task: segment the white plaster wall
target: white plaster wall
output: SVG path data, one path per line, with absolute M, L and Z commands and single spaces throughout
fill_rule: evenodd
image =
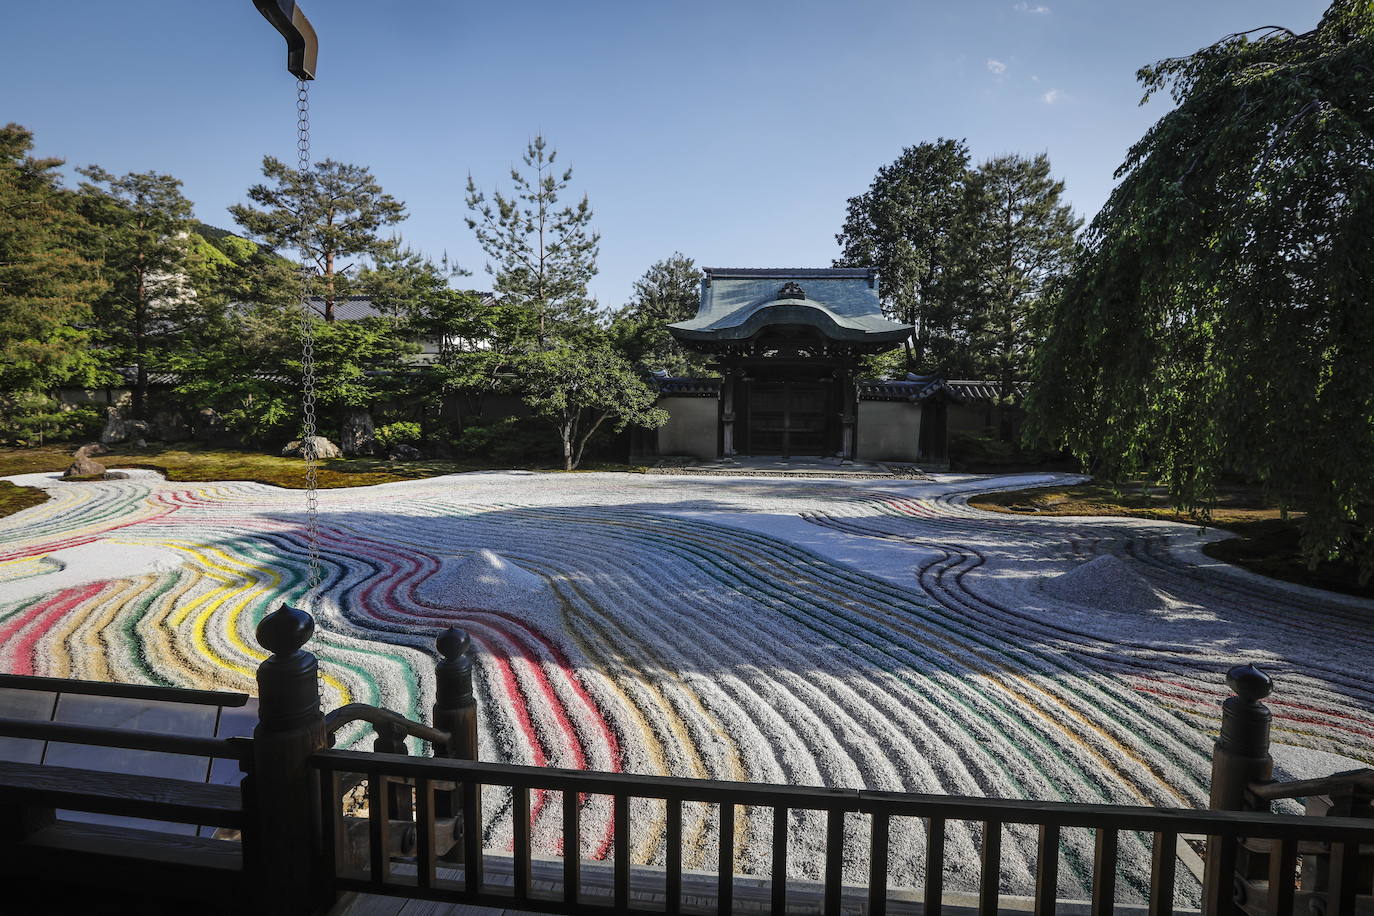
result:
M 856 458 L 863 460 L 917 462 L 919 454 L 919 443 L 921 408 L 919 404 L 903 401 L 871 401 L 861 400 L 858 405 Z
M 658 454 L 666 456 L 689 456 L 708 459 L 717 458 L 719 399 L 712 397 L 675 397 L 660 399 L 657 405 L 670 413 L 670 421 L 658 429 Z

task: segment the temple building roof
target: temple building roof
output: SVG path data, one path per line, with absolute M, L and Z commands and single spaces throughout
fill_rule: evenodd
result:
M 945 379 L 936 375 L 920 375 L 909 373 L 903 379 L 861 380 L 857 383 L 859 400 L 900 401 L 918 402 L 940 398 L 958 403 L 967 400 L 967 395 Z
M 705 268 L 700 303 L 696 317 L 667 326 L 674 337 L 684 343 L 749 340 L 771 325 L 812 327 L 831 340 L 858 343 L 897 343 L 908 337 L 914 328 L 884 318 L 879 303 L 877 270 L 866 268 L 801 269 L 797 268 Z

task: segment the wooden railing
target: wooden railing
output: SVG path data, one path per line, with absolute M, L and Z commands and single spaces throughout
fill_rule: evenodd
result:
M 0 859 L 35 847 L 25 838 L 34 812 L 65 807 L 193 822 L 203 813 L 242 829 L 241 873 L 246 896 L 263 915 L 320 912 L 348 890 L 562 913 L 680 913 L 689 897 L 716 913 L 729 913 L 746 893 L 755 908 L 779 913 L 800 902 L 831 915 L 856 905 L 875 916 L 901 911 L 937 914 L 954 907 L 944 880 L 949 824 L 969 821 L 981 834 L 976 893 L 956 903 L 965 911 L 993 914 L 999 910 L 1004 830 L 1032 828 L 1037 836 L 1035 882 L 1028 908 L 1045 915 L 1058 907 L 1060 848 L 1069 831 L 1093 831 L 1089 909 L 1102 915 L 1120 909 L 1116 884 L 1123 833 L 1148 835 L 1151 852 L 1147 913 L 1173 913 L 1178 841 L 1184 836 L 1207 838 L 1201 909 L 1208 915 L 1316 913 L 1345 916 L 1372 908 L 1370 865 L 1374 860 L 1374 773 L 1365 771 L 1296 784 L 1273 783 L 1269 744 L 1268 678 L 1248 665 L 1233 669 L 1214 759 L 1208 811 L 1042 802 L 715 781 L 527 767 L 479 761 L 469 640 L 452 628 L 439 637 L 436 700 L 429 726 L 374 707 L 352 703 L 327 715 L 320 709 L 316 658 L 302 648 L 314 628 L 310 615 L 284 607 L 262 620 L 258 641 L 273 654 L 259 666 L 259 720 L 252 739 L 201 738 L 0 717 L 0 735 L 238 760 L 246 774 L 241 787 L 163 786 L 175 782 L 18 764 L 0 764 L 0 814 L 10 819 L 0 838 Z M 645 798 L 664 807 L 666 852 L 659 899 L 646 899 L 629 855 L 636 832 L 631 803 Z M 770 875 L 737 875 L 734 851 L 739 807 L 772 809 Z M 821 812 L 825 825 L 822 881 L 812 884 L 788 879 L 793 812 Z M 711 806 L 719 828 L 715 874 L 683 870 L 683 805 Z M 889 890 L 890 857 L 909 854 L 892 828 L 893 818 L 918 819 L 924 832 L 923 889 Z M 537 857 L 531 841 L 531 792 L 561 792 L 562 857 Z M 611 864 L 585 863 L 580 856 L 584 799 L 590 795 L 611 799 Z M 487 851 L 482 787 L 509 791 L 512 850 Z M 196 698 L 200 694 L 155 688 L 20 679 L 44 689 L 161 699 Z M 355 721 L 369 723 L 378 733 L 371 753 L 333 749 L 333 734 Z M 1269 801 L 1307 792 L 1309 809 L 1339 816 L 1274 816 Z M 845 839 L 867 828 L 867 870 L 845 860 Z M 408 737 L 430 743 L 436 757 L 404 756 Z M 1336 799 L 1314 808 L 1312 792 Z
M 1302 844 L 1318 844 L 1336 860 L 1354 855 L 1360 844 L 1374 844 L 1374 821 L 1360 818 L 1279 816 L 1260 812 L 1228 812 L 1026 801 L 729 782 L 554 769 L 331 750 L 314 754 L 312 764 L 320 771 L 327 866 L 339 888 L 562 913 L 599 912 L 585 898 L 579 872 L 580 809 L 585 795 L 609 796 L 614 803 L 611 910 L 626 913 L 679 913 L 682 906 L 682 804 L 706 802 L 719 810 L 719 849 L 714 912 L 731 913 L 735 886 L 734 842 L 736 806 L 772 808 L 771 911 L 782 914 L 788 904 L 789 813 L 798 810 L 825 812 L 826 836 L 821 913 L 841 913 L 844 859 L 847 814 L 868 820 L 869 870 L 862 902 L 872 916 L 888 912 L 889 820 L 898 817 L 923 819 L 926 838 L 924 914 L 942 912 L 944 837 L 950 820 L 980 824 L 983 834 L 976 912 L 998 913 L 1002 831 L 1008 825 L 1030 825 L 1038 831 L 1034 912 L 1054 913 L 1057 903 L 1059 851 L 1062 832 L 1078 827 L 1095 832 L 1091 898 L 1092 913 L 1112 913 L 1116 904 L 1117 851 L 1121 832 L 1136 831 L 1153 836 L 1148 913 L 1173 913 L 1177 839 L 1184 835 L 1210 836 L 1209 855 L 1234 858 L 1241 842 L 1276 844 L 1265 913 L 1291 913 L 1295 894 L 1294 856 Z M 635 902 L 630 893 L 633 824 L 628 813 L 632 799 L 657 799 L 665 802 L 667 843 L 663 900 Z M 538 789 L 562 793 L 562 882 L 555 894 L 535 894 L 531 886 L 530 793 Z M 515 840 L 511 856 L 512 886 L 489 886 L 484 880 L 481 786 L 509 788 Z M 346 775 L 365 777 L 368 787 L 369 855 L 363 860 L 339 841 L 347 834 L 341 788 Z M 457 785 L 462 855 L 447 862 L 434 825 L 435 789 Z M 1353 912 L 1357 877 L 1352 869 L 1335 876 L 1326 896 L 1329 914 Z M 419 842 L 415 854 L 393 862 L 385 855 L 395 823 L 413 818 Z M 403 785 L 415 801 L 398 809 L 386 803 L 394 786 Z M 1210 902 L 1210 912 L 1226 913 L 1233 889 L 1227 883 L 1224 896 Z
M 251 743 L 246 739 L 187 736 L 157 732 L 28 719 L 0 717 L 0 736 L 12 738 L 147 751 L 244 762 L 251 753 Z

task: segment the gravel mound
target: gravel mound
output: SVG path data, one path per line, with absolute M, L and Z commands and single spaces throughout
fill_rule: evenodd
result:
M 1168 600 L 1122 560 L 1112 554 L 1104 554 L 1078 566 L 1068 572 L 1045 581 L 1045 591 L 1059 599 L 1104 610 L 1123 612 L 1153 612 L 1167 608 Z
M 446 559 L 438 570 L 421 584 L 418 590 L 420 597 L 450 607 L 498 608 L 519 612 L 537 612 L 547 610 L 556 605 L 556 600 L 544 579 L 519 566 L 492 550 L 483 548 L 463 557 Z

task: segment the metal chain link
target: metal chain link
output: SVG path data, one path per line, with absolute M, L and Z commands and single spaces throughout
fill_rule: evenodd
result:
M 306 208 L 302 207 L 300 290 L 300 332 L 302 348 L 302 406 L 303 410 L 302 453 L 305 462 L 306 494 L 306 532 L 309 562 L 307 582 L 307 597 L 322 581 L 319 542 L 318 503 L 318 460 L 313 441 L 317 434 L 314 341 L 314 322 L 310 300 L 313 272 L 310 266 L 310 255 L 305 240 L 309 227 L 305 214 Z M 303 178 L 310 169 L 310 138 L 308 82 L 302 79 L 297 82 L 297 128 L 298 172 Z

